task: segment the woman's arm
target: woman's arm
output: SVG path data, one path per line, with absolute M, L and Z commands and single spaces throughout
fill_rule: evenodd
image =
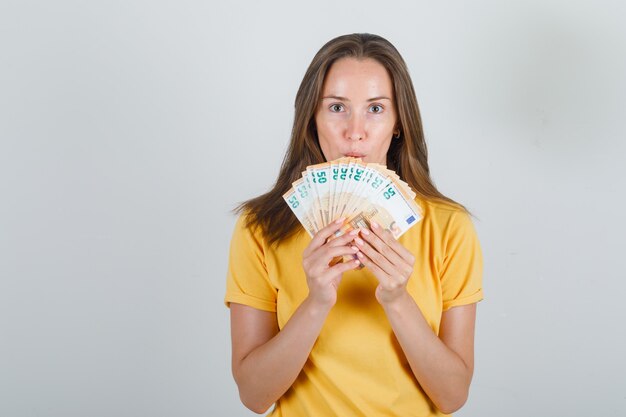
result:
M 476 310 L 475 304 L 453 308 L 443 313 L 438 338 L 426 321 L 420 309 L 406 289 L 406 284 L 413 271 L 414 258 L 412 254 L 377 224 L 372 223 L 372 231 L 361 230 L 361 238 L 355 239 L 359 250 L 358 255 L 365 266 L 369 268 L 379 281 L 376 293 L 377 299 L 385 311 L 392 328 L 418 382 L 436 406 L 444 413 L 451 413 L 459 409 L 466 401 L 473 373 L 474 349 L 474 333 Z
M 315 306 L 307 299 L 302 303 L 282 330 L 278 330 L 275 313 L 263 311 L 244 305 L 231 303 L 232 366 L 234 378 L 238 386 L 242 403 L 251 410 L 257 413 L 264 413 L 292 385 L 305 363 L 329 311 Z
M 476 304 L 454 307 L 442 314 L 439 338 L 433 331 L 424 318 L 413 298 L 408 293 L 394 302 L 383 306 L 397 339 L 405 354 L 415 376 L 426 393 L 433 402 L 442 412 L 449 414 L 461 408 L 466 402 L 473 373 L 474 361 L 474 329 L 476 310 Z
M 355 238 L 356 232 L 346 234 L 327 243 L 328 238 L 341 227 L 342 219 L 320 230 L 314 237 L 303 253 L 303 267 L 307 280 L 309 294 L 280 331 L 276 319 L 276 313 L 263 311 L 244 305 L 231 303 L 232 366 L 234 377 L 239 389 L 240 397 L 245 406 L 257 413 L 263 413 L 286 392 L 293 383 L 302 369 L 329 313 L 336 301 L 338 285 L 344 272 L 358 267 L 361 262 L 355 261 L 340 263 L 330 267 L 330 261 L 335 257 L 353 255 L 356 251 L 346 244 Z

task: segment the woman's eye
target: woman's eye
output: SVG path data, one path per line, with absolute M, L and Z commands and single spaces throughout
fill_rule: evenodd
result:
M 339 112 L 343 110 L 343 106 L 339 104 L 334 104 L 330 106 L 330 110 L 333 112 Z
M 378 105 L 372 105 L 370 108 L 370 110 L 374 113 L 381 113 L 383 110 L 382 106 Z

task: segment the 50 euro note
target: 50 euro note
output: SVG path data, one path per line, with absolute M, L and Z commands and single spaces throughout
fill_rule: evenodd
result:
M 331 193 L 330 186 L 330 163 L 320 163 L 322 164 L 311 165 L 306 168 L 307 176 L 312 183 L 317 201 L 314 209 L 319 212 L 314 214 L 321 219 L 323 225 L 329 224 L 331 222 L 330 213 L 330 197 Z
M 391 181 L 377 194 L 359 210 L 345 221 L 343 225 L 331 238 L 337 238 L 355 229 L 371 229 L 371 223 L 375 222 L 382 228 L 389 231 L 396 240 L 409 229 L 422 219 L 422 213 L 420 207 L 416 204 L 411 195 L 402 187 Z M 342 257 L 344 261 L 349 261 L 356 258 L 354 255 Z M 334 258 L 331 264 L 339 262 L 342 258 Z
M 302 182 L 296 186 L 295 186 L 282 196 L 291 209 L 310 236 L 313 236 L 320 228 L 316 223 L 314 218 L 309 216 L 309 212 L 311 211 L 310 206 L 312 206 L 312 200 L 311 195 L 307 188 L 306 184 L 302 184 L 303 180 L 301 179 L 294 183 L 295 185 L 298 181 Z
M 405 189 L 392 181 L 383 188 L 381 192 L 375 195 L 373 200 L 358 213 L 347 220 L 346 223 L 350 225 L 348 231 L 354 228 L 371 228 L 371 222 L 374 221 L 379 224 L 382 228 L 388 230 L 396 240 L 422 218 L 421 209 L 415 202 L 411 195 L 407 193 Z
M 379 164 L 373 163 L 363 163 L 359 158 L 342 158 L 329 162 L 308 166 L 299 179 L 292 184 L 292 188 L 282 196 L 309 235 L 313 236 L 323 227 L 340 217 L 347 219 L 331 239 L 338 237 L 354 229 L 363 228 L 371 228 L 371 222 L 375 221 L 383 228 L 389 230 L 396 239 L 419 221 L 422 215 L 421 210 L 414 200 L 416 194 L 396 173 Z

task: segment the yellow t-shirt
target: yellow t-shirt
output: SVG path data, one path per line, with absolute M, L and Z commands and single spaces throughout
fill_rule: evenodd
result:
M 279 399 L 270 415 L 274 417 L 379 416 L 442 416 L 423 391 L 414 376 L 382 308 L 375 298 L 377 280 L 367 268 L 345 273 L 339 288 L 337 302 L 330 313 L 303 369 L 290 389 Z M 439 331 L 442 312 L 452 307 L 479 302 L 482 298 L 482 254 L 470 217 L 461 210 L 442 203 L 416 200 L 423 210 L 423 219 L 398 239 L 416 258 L 413 272 L 406 287 L 435 333 Z M 301 262 L 303 251 L 311 239 L 304 230 L 275 247 L 266 244 L 259 229 L 252 231 L 245 227 L 245 219 L 239 217 L 231 243 L 225 303 L 241 303 L 265 311 L 276 312 L 281 330 L 309 292 Z

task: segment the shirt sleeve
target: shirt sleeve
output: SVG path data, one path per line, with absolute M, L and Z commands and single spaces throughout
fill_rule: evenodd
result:
M 468 214 L 464 212 L 457 212 L 452 215 L 446 234 L 442 272 L 440 276 L 443 296 L 443 310 L 445 311 L 453 307 L 475 303 L 483 299 L 482 279 L 483 269 L 482 252 L 476 232 Z
M 247 226 L 243 215 L 237 220 L 231 241 L 226 286 L 225 305 L 230 308 L 230 302 L 242 304 L 265 311 L 276 312 L 277 289 L 270 282 L 265 259 L 263 242 L 260 230 L 252 230 Z

